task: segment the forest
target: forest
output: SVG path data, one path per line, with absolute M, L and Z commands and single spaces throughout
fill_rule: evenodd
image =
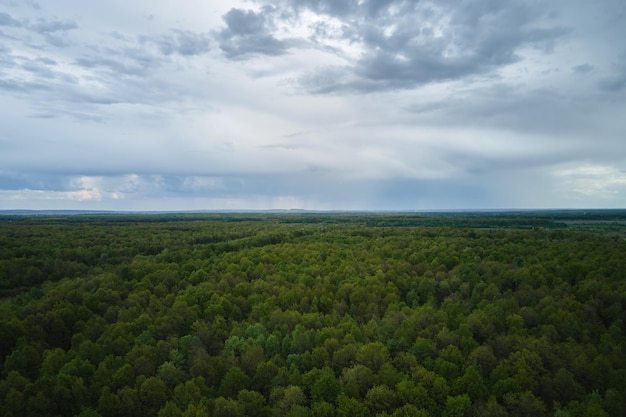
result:
M 272 417 L 401 417 L 546 416 L 571 417 L 626 416 L 626 211 L 578 212 L 459 213 L 269 213 L 0 215 L 0 416 L 161 417 L 231 416 Z

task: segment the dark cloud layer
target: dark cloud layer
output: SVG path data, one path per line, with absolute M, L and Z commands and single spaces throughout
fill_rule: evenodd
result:
M 555 41 L 569 30 L 550 20 L 550 10 L 543 5 L 524 1 L 465 1 L 461 2 L 367 1 L 343 1 L 311 0 L 307 1 L 284 1 L 277 4 L 282 11 L 272 10 L 272 15 L 292 21 L 305 11 L 340 20 L 342 24 L 340 39 L 359 47 L 362 51 L 356 61 L 346 65 L 319 69 L 301 78 L 302 83 L 311 91 L 322 92 L 349 90 L 362 92 L 411 88 L 428 83 L 458 79 L 493 72 L 520 59 L 519 53 L 524 47 L 537 48 L 549 53 Z M 223 47 L 228 56 L 244 56 L 250 52 L 263 53 L 263 49 L 278 42 L 271 35 L 271 27 L 265 24 L 265 13 L 245 12 L 233 9 L 224 17 L 229 26 L 221 34 L 226 40 L 239 31 L 241 37 L 234 48 L 225 43 Z M 324 39 L 326 21 L 314 23 L 315 42 L 320 46 L 335 39 Z M 254 35 L 260 35 L 260 42 L 249 39 Z
M 287 43 L 278 39 L 272 35 L 272 27 L 271 18 L 274 10 L 270 7 L 265 7 L 262 11 L 258 13 L 251 10 L 246 10 L 233 8 L 227 13 L 223 17 L 226 27 L 221 30 L 216 36 L 218 40 L 220 48 L 229 59 L 243 59 L 258 55 L 266 55 L 273 56 L 285 54 L 288 49 Z

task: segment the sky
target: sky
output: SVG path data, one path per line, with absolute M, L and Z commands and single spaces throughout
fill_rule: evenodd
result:
M 378 210 L 626 208 L 626 3 L 622 0 L 411 0 L 342 0 L 158 1 L 0 0 L 0 209 L 155 210 L 288 209 L 333 210 Z

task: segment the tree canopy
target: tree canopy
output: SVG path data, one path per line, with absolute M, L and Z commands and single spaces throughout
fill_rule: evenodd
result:
M 567 215 L 455 215 L 439 217 L 394 214 L 250 215 L 175 215 L 0 218 L 0 415 L 7 416 L 330 416 L 622 416 L 626 414 L 626 311 L 626 244 L 616 222 L 606 234 L 599 222 L 585 229 Z

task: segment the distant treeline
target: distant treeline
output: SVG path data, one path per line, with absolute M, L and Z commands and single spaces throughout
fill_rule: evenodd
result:
M 396 226 L 411 227 L 424 226 L 428 227 L 439 226 L 492 228 L 503 227 L 512 228 L 519 227 L 524 228 L 535 227 L 558 228 L 566 227 L 566 222 L 626 221 L 626 210 L 575 210 L 501 211 L 453 211 L 392 213 L 386 212 L 321 212 L 293 211 L 201 213 L 191 212 L 118 213 L 114 212 L 64 211 L 0 211 L 0 222 L 55 223 L 83 223 L 98 224 L 183 222 L 194 221 L 237 222 L 266 222 L 312 224 L 352 224 L 368 226 Z

